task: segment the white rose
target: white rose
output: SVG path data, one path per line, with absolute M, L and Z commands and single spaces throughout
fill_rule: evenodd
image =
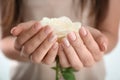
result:
M 58 36 L 58 38 L 60 38 L 64 36 L 66 36 L 66 34 L 72 31 L 73 31 L 77 32 L 80 27 L 81 27 L 81 23 L 79 22 L 72 22 L 69 18 L 64 16 L 65 17 L 55 18 L 50 18 L 44 17 L 40 22 L 42 26 L 50 25 L 48 26 L 53 27 L 54 31 Z

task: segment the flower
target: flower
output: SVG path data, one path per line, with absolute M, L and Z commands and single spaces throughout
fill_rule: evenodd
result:
M 52 18 L 44 17 L 40 22 L 42 26 L 44 26 L 48 25 L 54 29 L 54 34 L 55 32 L 58 36 L 58 38 L 60 38 L 66 36 L 66 34 L 72 31 L 73 31 L 77 32 L 80 27 L 81 27 L 81 23 L 79 22 L 72 22 L 68 17 L 64 16 L 62 17 L 56 18 Z

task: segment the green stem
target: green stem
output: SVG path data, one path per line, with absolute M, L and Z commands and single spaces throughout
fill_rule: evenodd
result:
M 60 78 L 60 71 L 59 66 L 60 68 L 59 59 L 57 57 L 56 62 L 56 80 L 59 80 Z

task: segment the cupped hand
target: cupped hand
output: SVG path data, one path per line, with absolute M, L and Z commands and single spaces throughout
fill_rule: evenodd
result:
M 75 70 L 79 70 L 84 67 L 90 67 L 92 66 L 97 62 L 101 60 L 104 54 L 107 49 L 107 39 L 101 32 L 96 29 L 89 28 L 85 27 L 87 28 L 82 27 L 81 29 L 80 27 L 79 33 L 73 32 L 69 33 L 66 38 L 64 38 L 61 42 L 58 52 L 60 63 L 62 67 L 71 67 L 75 69 Z
M 57 54 L 58 48 L 58 43 L 56 42 L 57 40 L 57 36 L 53 33 L 53 29 L 49 26 L 41 26 L 39 22 L 35 21 L 31 21 L 23 23 L 22 23 L 18 25 L 11 30 L 11 32 L 15 37 L 16 35 L 15 45 L 15 49 L 19 51 L 20 51 L 20 55 L 23 55 L 21 56 L 29 59 L 29 57 L 32 61 L 33 62 L 38 63 L 42 63 L 40 62 L 47 64 L 52 64 L 50 63 L 54 62 L 55 58 Z

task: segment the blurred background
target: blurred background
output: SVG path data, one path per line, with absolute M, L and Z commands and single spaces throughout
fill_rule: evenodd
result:
M 120 61 L 119 63 L 120 59 L 120 36 L 119 34 L 119 39 L 118 43 L 111 53 L 104 56 L 105 61 L 106 73 L 106 79 L 104 80 L 120 80 Z M 10 72 L 11 61 L 3 55 L 2 51 L 0 49 L 0 80 L 9 80 L 10 74 L 10 73 L 9 70 Z
M 120 35 L 119 37 L 119 41 L 115 49 L 109 54 L 105 55 L 104 59 L 105 59 L 106 72 L 107 76 L 106 74 L 106 80 L 120 80 L 120 61 L 119 63 L 120 59 Z M 0 49 L 0 80 L 9 80 L 9 74 L 10 76 L 9 70 L 10 72 L 10 64 L 11 66 L 10 62 L 11 63 L 9 59 L 7 59 L 2 53 Z

